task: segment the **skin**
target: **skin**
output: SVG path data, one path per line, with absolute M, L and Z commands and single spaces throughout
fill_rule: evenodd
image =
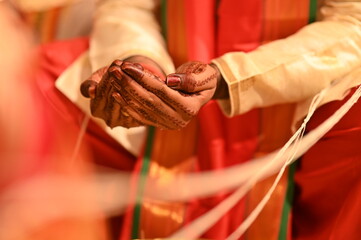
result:
M 137 56 L 132 59 L 124 61 L 116 60 L 107 68 L 106 67 L 98 70 L 87 80 L 82 83 L 81 87 L 81 91 L 84 96 L 91 99 L 90 105 L 93 116 L 103 119 L 109 127 L 121 126 L 126 128 L 149 125 L 161 128 L 174 130 L 183 128 L 195 117 L 203 105 L 212 99 L 223 94 L 215 90 L 221 90 L 220 81 L 223 81 L 217 68 L 213 65 L 206 64 L 201 62 L 188 62 L 180 66 L 175 73 L 169 75 L 165 78 L 160 69 L 155 63 L 148 59 Z M 146 68 L 151 65 L 152 71 Z M 143 66 L 137 62 L 145 63 Z

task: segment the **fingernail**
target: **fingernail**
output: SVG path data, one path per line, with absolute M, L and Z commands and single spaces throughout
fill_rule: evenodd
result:
M 134 67 L 142 71 L 144 70 L 143 66 L 142 65 L 138 63 L 128 62 L 123 62 L 122 66 L 121 67 L 125 69 L 131 68 L 135 68 Z
M 179 76 L 175 75 L 168 75 L 166 79 L 166 82 L 167 86 L 172 88 L 179 87 L 181 82 L 181 78 Z
M 120 79 L 122 78 L 122 74 L 119 66 L 113 65 L 111 65 L 108 71 L 110 73 L 117 78 Z
M 134 78 L 141 79 L 143 77 L 144 73 L 144 69 L 140 64 L 136 63 L 127 62 L 123 62 L 121 69 L 132 77 Z
M 124 105 L 125 103 L 124 99 L 122 97 L 119 93 L 114 92 L 113 94 L 112 92 L 112 96 L 119 104 Z
M 123 116 L 128 117 L 130 116 L 126 110 L 126 108 L 123 108 L 120 112 Z
M 122 64 L 124 62 L 118 59 L 117 59 L 112 62 L 111 66 L 115 65 L 120 67 Z
M 138 63 L 133 63 L 134 66 L 140 70 L 143 71 L 144 69 L 142 65 Z
M 96 86 L 90 86 L 88 90 L 89 94 L 89 97 L 92 99 L 96 98 L 95 97 Z

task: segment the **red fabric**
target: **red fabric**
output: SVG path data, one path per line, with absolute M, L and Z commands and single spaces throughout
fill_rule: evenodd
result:
M 361 149 L 360 145 L 361 139 L 361 103 L 359 100 L 351 109 L 323 138 L 306 153 L 300 162 L 295 176 L 296 192 L 293 216 L 293 238 L 298 240 L 331 239 L 345 239 L 352 240 L 361 239 L 361 214 Z M 342 101 L 337 101 L 324 105 L 318 109 L 308 125 L 308 130 L 311 130 L 321 123 L 343 104 L 346 100 Z
M 216 25 L 215 10 L 216 12 L 216 0 L 211 0 L 203 1 L 185 0 L 186 9 L 185 13 L 186 17 L 186 29 L 187 55 L 189 61 L 195 60 L 207 62 L 214 58 L 215 54 L 215 34 L 216 30 L 214 26 Z
M 119 224 L 115 227 L 119 228 L 120 233 L 115 235 L 114 234 L 114 239 L 124 240 L 128 240 L 132 236 L 133 219 L 135 209 L 134 207 L 139 204 L 136 200 L 137 200 L 140 183 L 143 176 L 141 172 L 144 162 L 143 163 L 144 153 L 143 153 L 138 156 L 138 157 L 133 170 L 130 185 L 131 183 L 129 198 L 131 202 L 135 202 L 137 204 L 132 204 L 127 206 L 122 216 L 123 216 L 123 220 L 122 224 Z M 116 235 L 120 235 L 118 239 Z
M 261 0 L 244 1 L 230 0 L 222 0 L 219 4 L 218 13 L 217 11 L 218 21 L 217 48 L 217 53 L 218 55 L 233 51 L 243 51 L 247 52 L 252 50 L 259 46 L 261 39 L 263 15 L 262 16 L 263 6 L 263 1 Z
M 198 60 L 208 62 L 212 59 L 227 51 L 234 50 L 239 50 L 248 51 L 250 41 L 253 49 L 259 45 L 260 27 L 257 23 L 261 24 L 261 1 L 246 2 L 242 1 L 221 1 L 218 16 L 218 25 L 216 22 L 216 1 L 185 1 L 186 5 L 186 21 L 188 52 L 188 56 L 189 60 Z M 252 157 L 256 150 L 258 139 L 258 125 L 256 124 L 258 120 L 258 111 L 256 110 L 243 115 L 232 118 L 226 118 L 215 101 L 211 101 L 205 106 L 201 110 L 198 117 L 200 129 L 199 128 L 198 155 L 198 171 L 217 170 L 246 161 Z M 245 210 L 245 201 L 242 200 L 226 214 L 211 228 L 201 238 L 210 239 L 224 239 L 242 223 Z M 195 201 L 187 208 L 187 222 L 189 222 L 210 210 L 227 197 L 223 193 L 212 197 Z M 242 16 L 242 14 L 246 14 L 251 17 L 252 21 L 245 22 L 243 18 L 235 22 L 235 16 Z M 243 34 L 244 27 L 253 30 L 251 35 Z M 240 34 L 235 33 L 234 28 L 240 28 L 239 32 Z M 255 22 L 258 27 L 253 28 Z M 232 13 L 231 15 L 223 14 L 225 13 Z
M 80 38 L 71 40 L 55 42 L 43 45 L 39 48 L 40 67 L 36 75 L 36 79 L 37 87 L 45 100 L 43 104 L 46 109 L 48 121 L 52 129 L 56 129 L 56 133 L 62 135 L 56 138 L 66 139 L 66 143 L 63 141 L 57 143 L 70 145 L 73 150 L 79 135 L 80 127 L 85 116 L 81 110 L 59 91 L 55 87 L 55 81 L 64 70 L 82 53 L 88 48 L 88 38 Z M 102 130 L 97 124 L 90 120 L 82 141 L 81 147 L 87 154 L 91 161 L 99 165 L 116 169 L 130 171 L 134 168 L 136 158 Z M 109 219 L 109 230 L 115 236 L 119 234 L 119 226 L 122 224 L 123 218 L 119 216 Z M 42 159 L 47 162 L 47 157 Z M 43 145 L 49 147 L 48 143 Z M 34 167 L 39 168 L 39 166 Z
M 83 52 L 88 48 L 88 39 L 84 38 L 55 42 L 41 46 L 39 51 L 40 59 L 40 68 L 36 76 L 37 84 L 41 92 L 45 96 L 47 106 L 57 123 L 53 125 L 64 130 L 63 134 L 70 132 L 78 132 L 84 117 L 84 113 L 65 97 L 60 91 L 56 89 L 54 84 L 59 75 Z M 94 162 L 109 167 L 125 170 L 131 170 L 135 162 L 135 158 L 119 144 L 105 133 L 98 125 L 90 121 L 82 144 L 87 146 L 92 155 Z
M 298 239 L 359 239 L 361 235 L 359 225 L 361 185 L 360 180 L 360 163 L 361 149 L 358 145 L 361 139 L 360 102 L 344 117 L 345 118 L 305 155 L 296 174 L 297 193 L 293 215 L 293 238 Z M 215 102 L 210 102 L 200 113 L 199 118 L 200 124 L 199 147 L 199 170 L 219 169 L 249 159 L 254 152 L 257 144 L 258 124 L 258 111 L 253 111 L 242 116 L 230 119 L 223 116 Z M 54 110 L 53 114 L 61 126 L 68 126 L 68 130 L 78 129 L 84 116 L 68 99 L 55 89 L 54 82 L 57 77 L 82 52 L 88 47 L 87 39 L 78 39 L 72 41 L 56 43 L 44 46 L 41 50 L 42 68 L 38 76 L 38 84 L 44 96 L 48 99 L 49 107 Z M 218 33 L 219 44 L 216 52 L 221 53 L 233 50 L 250 50 L 259 45 L 259 37 L 260 21 L 256 16 L 260 17 L 260 1 L 238 1 L 243 5 L 236 8 L 227 1 L 222 1 L 219 12 Z M 84 143 L 89 145 L 94 155 L 94 160 L 104 165 L 126 170 L 130 170 L 134 168 L 135 159 L 117 143 L 91 122 L 88 128 Z M 241 203 L 218 222 L 203 238 L 223 239 L 238 226 L 242 219 L 244 205 Z M 188 210 L 188 220 L 193 219 L 216 205 L 225 196 L 217 196 L 193 203 Z M 336 108 L 339 102 L 333 102 L 322 107 L 318 110 L 309 125 L 309 129 L 313 128 Z M 240 9 L 249 17 L 235 21 L 243 31 L 242 36 L 235 32 L 234 22 L 230 16 L 235 16 L 235 9 Z M 209 58 L 204 55 L 195 53 L 194 59 Z M 207 30 L 207 34 L 214 30 Z
M 212 101 L 201 112 L 199 116 L 200 125 L 198 159 L 198 167 L 200 171 L 213 170 L 215 171 L 227 167 L 244 162 L 253 157 L 258 143 L 258 125 L 254 124 L 258 118 L 258 111 L 253 111 L 244 115 L 229 119 L 223 115 L 216 102 Z M 210 239 L 224 239 L 240 225 L 244 219 L 245 211 L 245 200 L 243 199 L 234 207 L 229 211 L 211 228 L 201 238 Z M 212 197 L 199 200 L 189 207 L 187 211 L 190 219 L 194 219 L 210 210 L 227 197 L 228 195 L 220 194 Z

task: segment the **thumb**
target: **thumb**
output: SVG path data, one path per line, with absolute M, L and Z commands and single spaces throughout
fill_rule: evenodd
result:
M 105 67 L 98 69 L 96 72 L 92 73 L 92 75 L 86 80 L 81 84 L 80 89 L 82 95 L 87 98 L 94 98 L 95 96 L 95 92 L 97 84 L 99 83 L 103 76 L 106 72 L 107 71 L 107 67 Z
M 183 91 L 188 93 L 192 93 L 200 90 L 195 88 L 197 88 L 197 83 L 192 74 L 188 73 L 172 73 L 174 74 L 169 74 L 166 78 L 166 85 L 171 88 L 175 90 L 178 90 Z
M 173 89 L 186 92 L 187 93 L 194 93 L 203 91 L 211 89 L 215 89 L 217 82 L 217 72 L 215 68 L 208 64 L 203 63 L 195 61 L 196 62 L 188 62 L 182 65 L 177 69 L 176 73 L 171 74 L 167 76 L 166 81 L 167 86 Z
M 84 97 L 89 98 L 94 98 L 95 96 L 95 90 L 98 83 L 96 81 L 92 80 L 86 80 L 81 84 L 80 89 L 81 93 Z

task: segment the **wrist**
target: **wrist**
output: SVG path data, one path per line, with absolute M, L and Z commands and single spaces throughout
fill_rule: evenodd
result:
M 214 63 L 210 63 L 210 66 L 214 68 L 217 74 L 217 83 L 216 90 L 212 98 L 213 99 L 228 99 L 229 97 L 228 85 L 227 84 L 220 71 L 217 66 Z

